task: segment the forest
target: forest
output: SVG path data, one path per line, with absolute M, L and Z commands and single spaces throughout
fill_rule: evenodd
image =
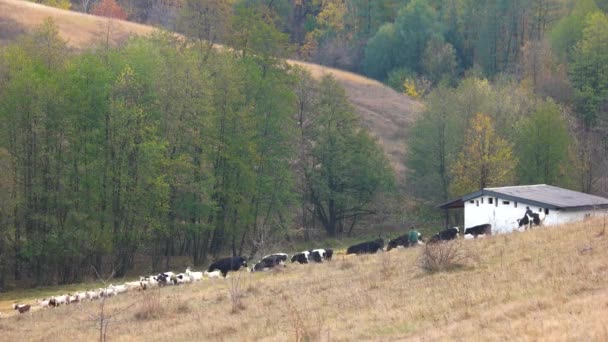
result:
M 0 284 L 30 278 L 36 284 L 76 282 L 91 273 L 91 265 L 124 275 L 132 268 L 137 254 L 149 257 L 152 269 L 176 255 L 188 255 L 196 266 L 225 253 L 254 255 L 262 244 L 288 239 L 294 228 L 319 226 L 329 238 L 348 236 L 359 223 L 377 213 L 380 198 L 407 204 L 394 206 L 411 221 L 441 223 L 441 214 L 433 208 L 444 200 L 488 186 L 545 183 L 605 196 L 608 192 L 608 8 L 607 0 L 407 0 L 229 0 L 99 0 L 40 0 L 47 5 L 154 25 L 184 34 L 184 40 L 167 33 L 133 39 L 117 47 L 102 44 L 84 52 L 74 52 L 59 38 L 51 21 L 0 52 Z M 286 57 L 306 60 L 368 75 L 425 104 L 425 109 L 407 135 L 406 182 L 399 185 L 375 140 L 362 128 L 341 87 L 328 76 L 319 81 L 281 61 Z

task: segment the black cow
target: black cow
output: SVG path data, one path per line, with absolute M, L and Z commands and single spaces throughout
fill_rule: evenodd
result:
M 479 225 L 468 228 L 466 228 L 464 233 L 465 235 L 470 234 L 474 236 L 475 238 L 479 235 L 486 235 L 486 234 L 490 235 L 491 233 L 491 225 L 489 224 L 481 224 L 483 225 Z
M 443 230 L 436 234 L 430 239 L 429 243 L 435 243 L 441 241 L 445 241 L 452 240 L 458 237 L 459 229 L 458 227 L 453 227 Z
M 422 235 L 418 232 L 417 231 L 413 231 L 409 233 L 398 237 L 394 239 L 390 240 L 387 246 L 387 251 L 389 251 L 394 248 L 401 246 L 405 248 L 406 248 L 417 245 L 420 240 Z M 413 237 L 410 235 L 415 234 Z
M 273 268 L 284 263 L 282 255 L 272 255 L 262 258 L 258 263 L 254 265 L 252 272 L 254 272 L 261 271 L 266 269 Z
M 212 272 L 218 270 L 221 272 L 223 277 L 225 277 L 229 271 L 238 271 L 242 265 L 242 267 L 247 267 L 247 262 L 245 258 L 240 256 L 230 257 L 221 259 L 211 264 L 207 270 L 207 272 Z
M 333 254 L 333 249 L 327 248 L 325 250 L 325 259 L 329 261 L 332 260 Z
M 303 264 L 308 264 L 310 252 L 306 251 L 303 251 L 303 252 L 295 254 L 292 256 L 291 261 L 292 263 L 297 261 L 298 263 Z
M 405 234 L 389 241 L 387 245 L 387 251 L 389 251 L 394 248 L 396 248 L 399 246 L 405 247 L 405 248 L 409 247 L 409 234 Z
M 372 241 L 363 242 L 349 247 L 346 254 L 371 254 L 375 253 L 379 250 L 382 250 L 384 246 L 384 240 L 380 238 Z

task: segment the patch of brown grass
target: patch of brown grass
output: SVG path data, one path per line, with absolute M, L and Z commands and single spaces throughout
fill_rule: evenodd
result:
M 167 308 L 159 318 L 139 319 L 134 314 L 140 307 L 133 305 L 118 323 L 110 325 L 109 335 L 114 340 L 164 340 L 173 338 L 207 340 L 264 340 L 268 341 L 307 340 L 463 340 L 509 340 L 515 337 L 524 340 L 604 340 L 607 336 L 605 318 L 608 307 L 608 236 L 598 234 L 603 229 L 602 222 L 586 222 L 560 227 L 543 228 L 522 233 L 458 242 L 480 258 L 469 267 L 462 268 L 457 272 L 429 273 L 415 266 L 421 249 L 396 249 L 390 252 L 335 260 L 321 264 L 302 265 L 290 264 L 280 272 L 232 273 L 230 278 L 162 288 L 159 299 Z M 1 320 L 3 340 L 47 340 L 47 331 L 70 331 L 70 334 L 53 334 L 53 341 L 94 340 L 97 332 L 92 329 L 74 329 L 82 319 L 83 310 L 96 304 L 83 302 L 80 309 L 71 306 L 33 312 L 27 317 L 9 317 Z M 108 311 L 128 308 L 140 293 L 132 293 L 108 299 Z M 241 279 L 239 301 L 246 308 L 232 315 L 231 279 Z M 583 245 L 592 247 L 592 252 L 580 254 L 578 249 Z

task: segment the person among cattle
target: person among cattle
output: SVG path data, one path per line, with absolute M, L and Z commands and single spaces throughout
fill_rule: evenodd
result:
M 420 239 L 421 235 L 416 229 L 412 229 L 408 234 L 408 238 L 409 246 L 416 246 L 418 243 Z
M 526 205 L 526 210 L 525 215 L 532 216 L 533 212 L 528 205 L 527 207 Z

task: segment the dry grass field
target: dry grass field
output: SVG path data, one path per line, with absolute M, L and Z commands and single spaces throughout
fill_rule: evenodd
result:
M 344 86 L 353 105 L 360 115 L 362 122 L 378 140 L 385 151 L 400 180 L 404 181 L 405 167 L 403 162 L 406 149 L 405 140 L 406 132 L 423 108 L 421 103 L 395 91 L 376 81 L 351 73 L 314 64 L 291 60 L 288 63 L 300 65 L 307 69 L 317 78 L 325 74 L 331 74 Z M 100 17 L 48 7 L 30 2 L 17 0 L 0 0 L 0 45 L 14 41 L 17 36 L 41 24 L 46 18 L 51 17 L 57 25 L 61 36 L 74 49 L 85 49 L 105 39 L 108 20 Z M 122 41 L 132 35 L 145 35 L 155 31 L 152 27 L 124 21 L 114 20 L 111 24 L 111 39 L 114 43 Z
M 290 265 L 280 270 L 254 274 L 240 272 L 225 280 L 207 280 L 193 284 L 125 294 L 108 300 L 105 312 L 114 316 L 108 327 L 107 337 L 115 341 L 218 340 L 239 341 L 260 340 L 271 341 L 302 340 L 337 341 L 368 340 L 494 340 L 599 341 L 608 339 L 608 234 L 603 221 L 589 221 L 562 227 L 542 228 L 531 231 L 482 239 L 456 242 L 468 257 L 465 263 L 447 272 L 427 273 L 415 266 L 422 247 L 364 256 L 335 256 L 333 261 L 314 265 Z M 46 309 L 0 319 L 0 335 L 3 341 L 54 341 L 95 340 L 98 336 L 99 302 L 87 302 L 53 309 Z

